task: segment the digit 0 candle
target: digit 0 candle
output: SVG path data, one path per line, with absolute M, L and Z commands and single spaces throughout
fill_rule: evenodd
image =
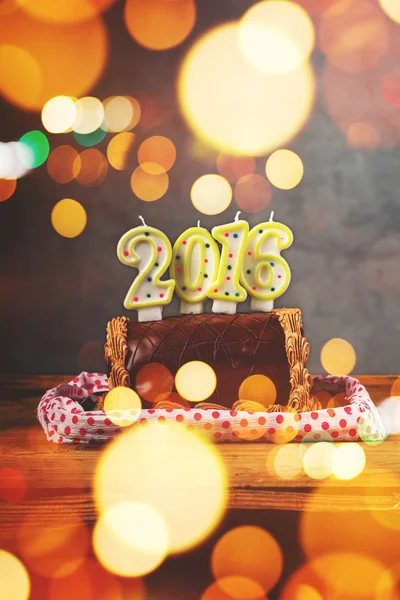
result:
M 249 226 L 247 222 L 239 219 L 240 212 L 238 212 L 233 223 L 228 224 L 215 227 L 212 230 L 212 237 L 222 245 L 222 251 L 217 276 L 208 289 L 207 295 L 214 300 L 212 308 L 212 312 L 234 314 L 236 311 L 237 303 L 245 301 L 247 297 L 247 293 L 240 283 L 240 276 L 241 266 L 244 256 L 246 242 L 249 230 Z
M 175 291 L 181 300 L 180 313 L 185 314 L 199 314 L 203 312 L 203 304 L 207 296 L 207 291 L 211 283 L 217 274 L 219 259 L 219 251 L 216 243 L 209 232 L 198 223 L 197 227 L 189 228 L 179 236 L 174 245 L 172 252 L 172 263 L 170 269 L 170 276 L 175 279 L 176 285 Z
M 249 233 L 241 267 L 241 282 L 251 297 L 250 304 L 250 309 L 265 312 L 271 312 L 274 306 L 274 300 L 283 294 L 290 284 L 291 274 L 289 266 L 285 259 L 279 255 L 281 251 L 290 247 L 293 241 L 293 233 L 286 225 L 273 221 L 273 212 L 269 220 L 254 227 Z
M 117 254 L 120 261 L 124 264 L 138 269 L 138 274 L 129 289 L 124 301 L 125 308 L 129 310 L 138 310 L 138 322 L 158 320 L 162 318 L 162 307 L 171 301 L 175 285 L 173 279 L 161 281 L 160 279 L 170 264 L 172 252 L 170 241 L 164 233 L 157 229 L 146 225 L 142 217 L 138 217 L 142 220 L 143 225 L 130 230 L 123 235 L 118 243 Z

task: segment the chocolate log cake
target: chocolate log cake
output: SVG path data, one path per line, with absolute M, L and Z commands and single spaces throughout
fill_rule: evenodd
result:
M 110 368 L 110 387 L 123 386 L 135 388 L 136 375 L 144 365 L 154 362 L 164 364 L 174 376 L 181 366 L 190 361 L 199 360 L 211 365 L 217 377 L 217 384 L 214 394 L 202 405 L 206 408 L 211 402 L 230 409 L 237 402 L 239 386 L 249 375 L 262 374 L 272 380 L 276 389 L 276 402 L 265 410 L 281 410 L 301 412 L 319 408 L 317 400 L 311 396 L 311 378 L 305 365 L 309 355 L 309 343 L 303 335 L 301 310 L 295 308 L 274 309 L 271 313 L 256 312 L 252 313 L 183 315 L 144 323 L 130 322 L 127 317 L 116 317 L 108 323 L 105 355 Z M 143 406 L 151 406 L 144 401 Z

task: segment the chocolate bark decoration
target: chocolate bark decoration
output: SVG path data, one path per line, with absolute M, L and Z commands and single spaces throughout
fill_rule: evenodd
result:
M 126 357 L 128 353 L 128 346 L 126 341 L 127 337 L 127 324 L 129 320 L 127 317 L 116 317 L 109 322 L 107 326 L 107 335 L 105 347 L 105 360 L 111 367 L 109 379 L 110 389 L 120 386 L 130 387 L 130 377 L 125 365 Z
M 320 409 L 321 405 L 315 397 L 311 396 L 312 378 L 305 365 L 309 357 L 310 345 L 307 339 L 303 335 L 302 315 L 300 310 L 296 308 L 286 309 L 276 309 L 273 311 L 278 317 L 285 335 L 286 348 L 287 356 L 290 368 L 290 383 L 291 387 L 288 406 L 297 412 L 303 412 Z
M 300 412 L 318 408 L 318 401 L 310 396 L 311 378 L 305 365 L 309 352 L 309 344 L 302 334 L 301 313 L 299 309 L 279 309 L 269 313 L 241 313 L 233 315 L 208 314 L 184 315 L 146 323 L 130 323 L 126 317 L 118 317 L 109 323 L 107 329 L 106 360 L 111 364 L 110 387 L 118 385 L 132 386 L 141 367 L 150 362 L 161 362 L 175 375 L 181 365 L 192 360 L 201 360 L 211 365 L 217 374 L 217 389 L 207 402 L 231 408 L 237 400 L 238 389 L 243 380 L 254 374 L 263 374 L 271 378 L 277 389 L 276 403 L 264 410 Z

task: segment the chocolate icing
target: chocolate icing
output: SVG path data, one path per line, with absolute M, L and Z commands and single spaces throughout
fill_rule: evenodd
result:
M 137 373 L 148 362 L 160 362 L 175 374 L 181 365 L 193 360 L 201 360 L 211 365 L 217 376 L 216 392 L 206 401 L 230 408 L 238 398 L 238 389 L 243 380 L 254 374 L 265 374 L 275 383 L 278 398 L 271 410 L 277 410 L 279 405 L 287 405 L 289 410 L 303 411 L 318 408 L 316 400 L 310 396 L 311 378 L 305 366 L 309 351 L 309 343 L 303 336 L 300 309 L 279 309 L 269 313 L 240 313 L 232 315 L 218 314 L 183 315 L 145 323 L 130 322 L 126 317 L 118 317 L 109 322 L 107 329 L 107 342 L 105 348 L 106 359 L 111 366 L 110 385 L 134 386 Z

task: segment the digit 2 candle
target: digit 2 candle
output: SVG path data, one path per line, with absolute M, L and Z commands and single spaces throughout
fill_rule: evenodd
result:
M 117 249 L 117 255 L 120 261 L 124 264 L 138 269 L 138 274 L 132 284 L 125 298 L 124 305 L 127 310 L 138 310 L 138 322 L 158 320 L 162 318 L 162 306 L 171 302 L 175 285 L 173 279 L 161 281 L 160 279 L 167 269 L 171 261 L 172 251 L 170 241 L 164 233 L 157 229 L 146 225 L 142 219 L 143 225 L 130 230 L 121 237 Z
M 216 278 L 219 261 L 219 253 L 218 246 L 208 231 L 197 223 L 197 227 L 189 228 L 179 236 L 174 245 L 172 253 L 172 262 L 169 275 L 177 281 L 175 291 L 181 300 L 180 313 L 185 314 L 198 314 L 203 312 L 203 303 L 207 296 L 207 291 L 211 283 Z
M 284 258 L 280 256 L 280 251 L 290 247 L 293 241 L 293 233 L 287 226 L 281 223 L 273 222 L 273 212 L 269 220 L 254 227 L 248 235 L 244 256 L 241 266 L 241 281 L 251 297 L 250 304 L 251 310 L 271 312 L 274 305 L 274 300 L 283 294 L 290 284 L 291 272 L 288 264 Z
M 234 314 L 236 311 L 237 303 L 242 302 L 247 299 L 247 293 L 240 283 L 240 272 L 245 250 L 246 241 L 248 236 L 249 226 L 247 222 L 239 219 L 240 212 L 238 212 L 233 223 L 228 224 L 215 227 L 212 230 L 212 235 L 222 246 L 222 251 L 217 276 L 208 289 L 207 295 L 214 300 L 212 308 L 212 312 Z

